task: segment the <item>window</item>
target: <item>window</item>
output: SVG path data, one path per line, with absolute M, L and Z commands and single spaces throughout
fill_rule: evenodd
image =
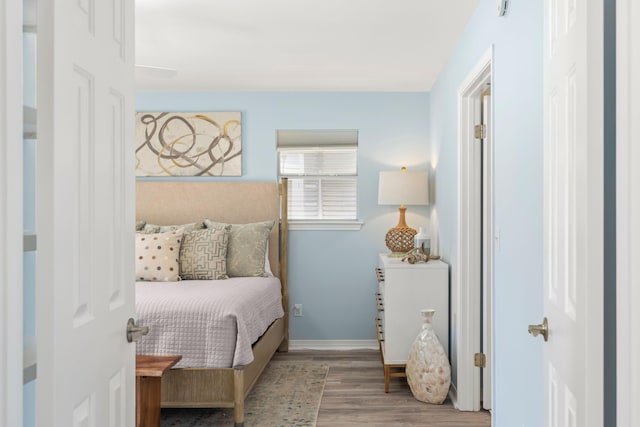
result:
M 288 204 L 289 216 L 293 229 L 344 228 L 359 228 L 357 220 L 357 161 L 358 133 L 354 130 L 277 130 L 277 140 L 279 177 L 289 178 Z

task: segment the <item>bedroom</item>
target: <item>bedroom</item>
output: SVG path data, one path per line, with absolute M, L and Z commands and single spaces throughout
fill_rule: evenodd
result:
M 377 253 L 384 250 L 383 234 L 396 222 L 395 208 L 378 206 L 376 202 L 376 173 L 381 170 L 401 165 L 401 151 L 409 152 L 420 167 L 434 167 L 438 178 L 434 182 L 440 229 L 440 252 L 445 258 L 452 255 L 455 211 L 455 153 L 448 148 L 455 139 L 450 130 L 455 126 L 455 92 L 460 81 L 477 58 L 492 41 L 496 47 L 497 72 L 502 66 L 505 87 L 522 89 L 518 77 L 522 67 L 533 73 L 525 80 L 541 82 L 540 65 L 519 49 L 515 42 L 538 51 L 542 49 L 540 38 L 541 6 L 515 3 L 509 15 L 501 20 L 494 16 L 493 1 L 481 3 L 443 74 L 430 93 L 238 93 L 218 91 L 206 93 L 145 93 L 139 95 L 136 108 L 173 111 L 190 110 L 210 111 L 221 110 L 242 111 L 246 149 L 244 180 L 274 180 L 276 172 L 273 131 L 280 128 L 314 128 L 320 126 L 331 128 L 358 128 L 361 133 L 359 173 L 359 207 L 364 224 L 361 232 L 293 232 L 290 251 L 292 255 L 291 282 L 308 283 L 304 289 L 292 290 L 291 302 L 303 304 L 303 317 L 291 320 L 292 340 L 375 340 L 369 321 L 375 314 L 375 307 L 368 303 L 371 269 L 375 265 Z M 504 252 L 519 256 L 500 258 L 502 296 L 507 302 L 496 309 L 514 325 L 534 322 L 541 308 L 513 305 L 507 301 L 540 301 L 535 283 L 541 274 L 541 267 L 531 263 L 542 244 L 539 230 L 522 231 L 522 224 L 535 223 L 541 228 L 541 219 L 531 212 L 531 206 L 540 203 L 541 173 L 529 160 L 541 161 L 540 132 L 541 113 L 536 117 L 516 117 L 503 131 L 512 134 L 523 132 L 527 135 L 519 146 L 505 146 L 504 156 L 512 161 L 509 167 L 498 171 L 503 176 L 501 191 L 511 202 L 501 207 L 503 236 L 530 234 L 528 241 L 538 243 L 523 249 L 516 241 L 504 240 Z M 513 364 L 505 372 L 510 372 L 542 349 L 512 328 L 501 335 L 520 344 L 504 348 Z M 502 394 L 496 395 L 496 405 L 502 398 L 505 420 L 517 419 L 523 411 L 520 402 L 510 396 L 523 385 L 511 378 L 499 377 Z M 431 225 L 433 208 L 409 207 L 409 225 Z M 533 84 L 523 96 L 521 101 L 539 105 L 542 101 Z M 340 292 L 344 318 L 325 315 L 336 305 L 335 292 Z M 482 36 L 481 24 L 491 24 L 491 32 Z M 516 279 L 523 286 L 516 291 L 507 285 Z M 496 106 L 504 112 L 513 107 L 505 101 Z M 514 178 L 524 189 L 505 185 Z M 517 272 L 535 270 L 523 280 Z M 388 127 L 387 122 L 400 123 L 398 127 Z M 437 156 L 438 164 L 431 164 Z

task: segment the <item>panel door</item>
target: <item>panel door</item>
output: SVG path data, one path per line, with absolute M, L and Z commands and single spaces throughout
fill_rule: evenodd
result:
M 602 295 L 603 173 L 602 152 L 603 148 L 602 111 L 603 97 L 602 0 L 546 0 L 545 5 L 545 154 L 544 214 L 545 218 L 545 273 L 544 308 L 549 327 L 549 339 L 544 345 L 545 382 L 547 403 L 545 413 L 548 427 L 565 426 L 570 427 L 601 426 L 603 422 L 602 372 L 603 328 Z
M 38 347 L 37 420 L 38 426 L 133 426 L 135 421 L 135 345 L 126 341 L 126 322 L 134 313 L 134 193 L 135 189 L 133 129 L 134 111 L 134 2 L 126 0 L 93 0 L 65 1 L 38 1 L 38 166 L 37 191 L 39 243 L 37 275 Z

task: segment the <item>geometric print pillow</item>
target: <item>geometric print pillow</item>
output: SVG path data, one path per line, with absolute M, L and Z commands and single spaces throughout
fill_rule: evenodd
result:
M 199 230 L 194 230 L 185 234 L 180 251 L 180 277 L 184 280 L 210 280 L 227 279 L 226 262 L 229 232 L 230 226 Z
M 161 233 L 146 234 L 142 233 L 136 233 L 136 280 L 141 281 L 176 281 L 180 280 L 179 273 L 179 258 L 181 242 L 183 238 L 183 229 Z

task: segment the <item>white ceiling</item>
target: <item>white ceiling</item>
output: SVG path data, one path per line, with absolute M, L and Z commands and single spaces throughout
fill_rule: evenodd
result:
M 174 69 L 177 73 L 137 72 L 137 86 L 138 90 L 237 91 L 399 91 L 406 92 L 429 91 L 445 63 L 459 35 L 466 25 L 479 0 L 136 0 L 136 64 Z

